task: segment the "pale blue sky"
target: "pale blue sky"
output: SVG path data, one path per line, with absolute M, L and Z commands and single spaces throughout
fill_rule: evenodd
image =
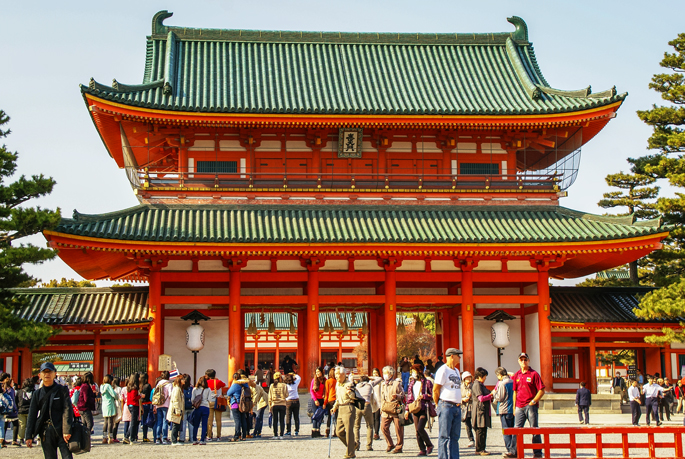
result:
M 596 204 L 606 190 L 605 175 L 627 169 L 626 157 L 643 155 L 650 129 L 637 118 L 635 111 L 660 102 L 658 95 L 647 87 L 652 74 L 660 71 L 658 63 L 668 47 L 667 42 L 685 30 L 682 20 L 683 1 L 640 2 L 636 1 L 361 1 L 197 1 L 37 2 L 1 1 L 0 6 L 0 37 L 3 46 L 0 61 L 0 107 L 10 115 L 12 134 L 5 141 L 9 148 L 20 153 L 19 171 L 26 174 L 45 173 L 59 182 L 52 194 L 36 203 L 45 207 L 60 207 L 66 217 L 75 209 L 83 213 L 102 213 L 137 205 L 125 175 L 108 155 L 97 134 L 77 86 L 92 77 L 108 85 L 114 77 L 121 83 L 135 84 L 143 81 L 145 38 L 150 32 L 152 15 L 165 8 L 175 14 L 166 24 L 191 27 L 282 30 L 393 32 L 499 32 L 514 30 L 505 18 L 516 14 L 526 21 L 541 69 L 552 87 L 574 90 L 589 85 L 597 92 L 615 85 L 619 92 L 629 92 L 629 97 L 606 129 L 584 147 L 578 179 L 560 205 L 593 213 L 602 213 Z M 43 279 L 79 276 L 59 259 L 38 267 L 26 267 L 29 272 Z M 43 236 L 33 238 L 34 243 L 44 244 Z

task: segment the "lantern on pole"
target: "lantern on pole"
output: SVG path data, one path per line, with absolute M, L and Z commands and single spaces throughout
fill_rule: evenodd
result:
M 193 353 L 194 359 L 193 381 L 197 381 L 197 353 L 204 348 L 205 340 L 205 330 L 199 322 L 201 320 L 207 321 L 211 319 L 197 310 L 194 310 L 186 315 L 181 317 L 182 320 L 190 320 L 194 322 L 186 329 L 186 347 Z
M 498 367 L 501 366 L 501 360 L 502 352 L 510 343 L 509 325 L 504 321 L 509 320 L 515 320 L 514 316 L 502 310 L 498 310 L 485 317 L 485 320 L 495 320 L 495 323 L 491 327 L 491 340 L 492 344 L 497 350 Z

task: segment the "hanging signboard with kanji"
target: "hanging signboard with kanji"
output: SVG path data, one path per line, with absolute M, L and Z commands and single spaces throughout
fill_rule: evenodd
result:
M 362 158 L 362 146 L 363 130 L 360 128 L 339 128 L 338 153 L 338 158 Z

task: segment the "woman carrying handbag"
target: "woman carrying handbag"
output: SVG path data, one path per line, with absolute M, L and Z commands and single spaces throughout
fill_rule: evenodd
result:
M 179 437 L 180 429 L 184 414 L 185 408 L 185 399 L 183 391 L 183 387 L 185 380 L 182 376 L 178 376 L 174 381 L 169 402 L 169 408 L 167 412 L 167 419 L 171 424 L 171 446 L 179 446 Z
M 432 453 L 434 447 L 426 430 L 426 426 L 430 416 L 430 404 L 432 404 L 433 394 L 433 383 L 425 377 L 422 366 L 418 364 L 414 364 L 411 368 L 411 378 L 408 389 L 407 398 L 407 410 L 404 417 L 408 419 L 410 414 L 412 415 L 416 432 L 417 441 L 420 451 L 419 456 L 426 456 Z

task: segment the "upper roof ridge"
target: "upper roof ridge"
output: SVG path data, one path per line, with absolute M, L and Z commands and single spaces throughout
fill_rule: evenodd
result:
M 173 32 L 179 40 L 231 41 L 242 42 L 288 43 L 400 44 L 435 45 L 455 44 L 466 45 L 470 44 L 479 45 L 506 44 L 507 37 L 523 45 L 528 44 L 528 29 L 524 20 L 516 15 L 506 19 L 517 28 L 513 32 L 481 33 L 421 33 L 339 32 L 274 30 L 260 30 L 197 28 L 164 25 L 163 21 L 174 15 L 166 10 L 162 10 L 155 14 L 152 21 L 152 39 L 166 39 L 168 33 Z

